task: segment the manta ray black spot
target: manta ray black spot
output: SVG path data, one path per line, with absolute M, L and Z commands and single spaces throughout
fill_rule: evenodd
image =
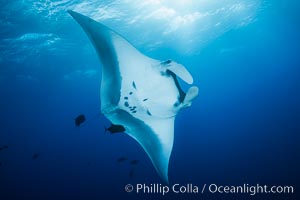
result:
M 117 159 L 117 163 L 118 161 L 120 163 L 125 161 L 129 159 L 126 157 L 120 157 Z
M 132 113 L 137 113 L 137 111 L 135 110 L 133 110 Z
M 105 132 L 108 131 L 112 134 L 117 133 L 124 132 L 125 130 L 125 128 L 121 125 L 116 125 L 112 124 L 109 128 L 105 128 Z
M 134 89 L 137 89 L 136 86 L 135 82 L 133 80 L 132 85 Z
M 35 159 L 39 158 L 40 154 L 38 153 L 34 153 L 32 157 L 32 160 L 37 160 Z
M 126 100 L 128 100 L 128 97 L 126 96 L 123 98 Z
M 143 98 L 143 101 L 147 101 L 148 99 L 149 98 L 145 98 L 144 100 Z
M 152 115 L 149 110 L 147 110 L 147 114 L 150 116 L 152 116 Z
M 75 119 L 75 126 L 79 127 L 80 125 L 86 121 L 86 119 L 84 115 L 82 114 L 80 115 L 78 115 Z
M 124 104 L 125 107 L 129 107 L 129 103 L 126 101 Z
M 139 160 L 133 160 L 129 162 L 131 163 L 129 164 L 133 165 L 137 165 L 139 162 Z
M 1 151 L 8 148 L 8 147 L 9 146 L 5 145 L 1 147 L 0 146 L 0 151 Z
M 134 107 L 128 107 L 132 110 L 135 110 L 136 108 L 136 106 L 132 106 Z
M 134 92 L 130 92 L 129 95 L 132 95 L 133 93 Z

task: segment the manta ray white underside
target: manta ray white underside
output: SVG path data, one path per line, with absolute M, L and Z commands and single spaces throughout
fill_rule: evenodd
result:
M 194 86 L 190 88 L 186 93 L 182 91 L 178 83 L 177 76 L 189 84 L 193 84 L 193 78 L 183 65 L 170 60 L 164 61 L 155 60 L 144 55 L 119 34 L 105 26 L 95 21 L 90 18 L 73 11 L 68 11 L 71 15 L 81 26 L 93 44 L 102 63 L 101 98 L 101 112 L 114 124 L 121 125 L 125 128 L 125 132 L 136 140 L 143 148 L 148 155 L 161 178 L 168 183 L 168 168 L 169 160 L 173 146 L 174 134 L 174 122 L 176 114 L 182 109 L 191 106 L 192 101 L 198 94 L 198 88 Z

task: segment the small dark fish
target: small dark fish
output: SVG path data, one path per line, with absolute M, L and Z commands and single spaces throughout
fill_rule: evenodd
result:
M 132 85 L 134 89 L 137 89 L 136 86 L 135 82 L 133 80 Z
M 37 160 L 35 159 L 39 158 L 40 154 L 38 153 L 34 153 L 32 157 L 32 160 Z
M 84 115 L 82 114 L 78 116 L 75 118 L 75 125 L 78 127 L 83 123 L 87 120 L 86 119 Z
M 117 133 L 124 132 L 125 130 L 125 128 L 121 125 L 116 125 L 112 124 L 109 128 L 105 128 L 105 132 L 108 131 L 112 134 Z
M 2 146 L 1 148 L 0 146 L 0 151 L 8 148 L 8 146 Z
M 129 164 L 133 165 L 137 165 L 139 162 L 139 160 L 133 160 L 129 162 L 131 163 Z
M 145 98 L 144 100 L 143 98 L 143 101 L 147 101 L 148 99 L 149 98 Z
M 134 177 L 134 169 L 131 169 L 129 172 L 129 177 L 132 178 Z
M 129 103 L 126 101 L 124 104 L 125 107 L 129 107 Z
M 121 157 L 117 159 L 117 163 L 118 161 L 120 163 L 125 161 L 129 159 L 126 157 Z
M 130 92 L 129 95 L 132 95 L 133 93 L 134 92 Z

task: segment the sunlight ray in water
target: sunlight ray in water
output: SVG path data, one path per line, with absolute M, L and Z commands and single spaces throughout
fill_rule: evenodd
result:
M 189 55 L 198 54 L 207 44 L 231 29 L 243 27 L 255 21 L 257 13 L 261 7 L 264 0 L 227 0 L 223 1 L 197 0 L 181 1 L 161 0 L 147 0 L 143 1 L 135 0 L 111 0 L 107 1 L 89 0 L 56 0 L 39 1 L 30 0 L 25 2 L 23 6 L 17 6 L 12 3 L 11 6 L 23 13 L 27 17 L 38 15 L 43 20 L 49 21 L 49 25 L 54 27 L 58 24 L 68 23 L 70 19 L 66 14 L 66 10 L 74 10 L 87 15 L 103 23 L 124 34 L 136 46 L 142 48 L 143 51 L 155 51 L 163 46 L 171 49 L 176 53 Z

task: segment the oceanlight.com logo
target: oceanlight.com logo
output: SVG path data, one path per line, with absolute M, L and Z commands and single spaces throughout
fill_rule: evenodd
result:
M 156 183 L 152 184 L 147 184 L 138 184 L 134 185 L 128 184 L 125 187 L 125 191 L 129 193 L 144 194 L 158 194 L 165 195 L 169 193 L 180 194 L 202 194 L 206 193 L 215 194 L 247 194 L 253 196 L 257 194 L 294 194 L 294 186 L 272 186 L 256 184 L 256 185 L 243 184 L 241 185 L 228 186 L 213 184 L 204 184 L 200 186 L 191 183 L 185 184 L 181 184 L 165 185 Z

